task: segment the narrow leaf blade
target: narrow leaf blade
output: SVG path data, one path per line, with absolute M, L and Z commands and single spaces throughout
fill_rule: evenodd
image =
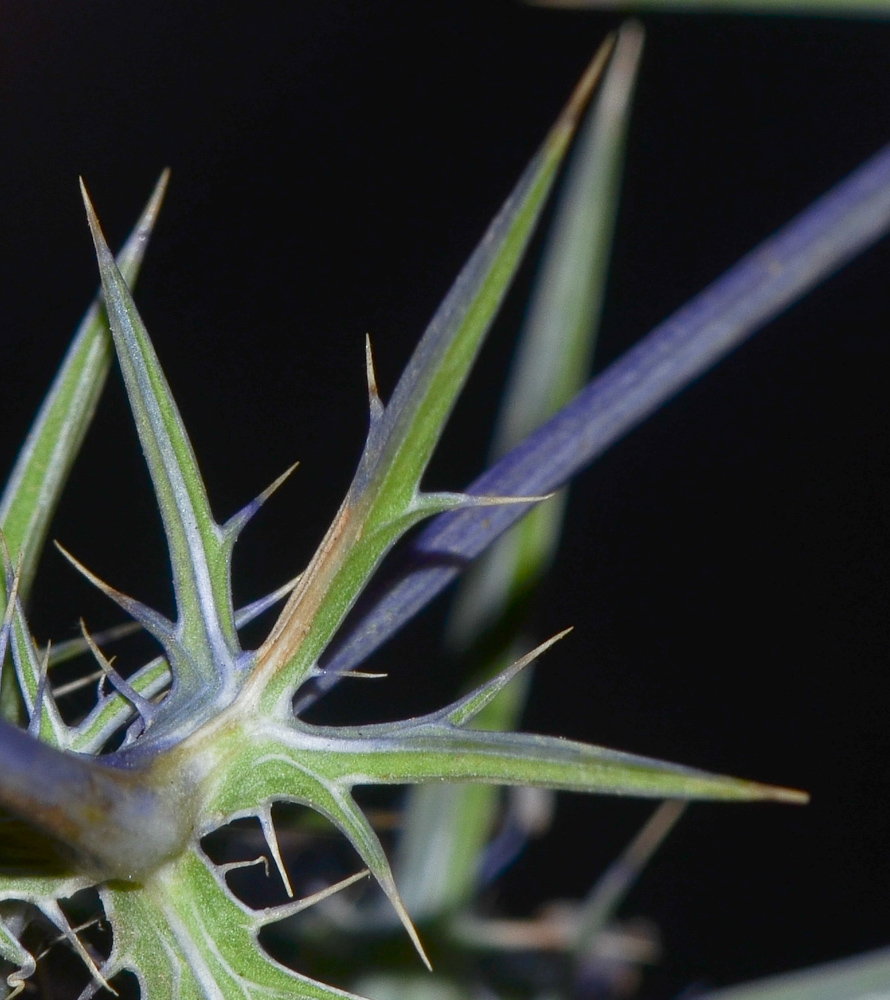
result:
M 106 317 L 98 295 L 82 321 L 22 448 L 0 501 L 0 522 L 13 562 L 22 552 L 23 558 L 19 593 L 26 605 L 49 523 L 92 418 L 110 366 L 112 349 Z M 135 283 L 165 193 L 169 174 L 164 170 L 141 216 L 118 257 L 118 267 L 131 285 Z
M 514 276 L 590 94 L 599 77 L 613 44 L 610 38 L 598 52 L 565 109 L 437 311 L 401 377 L 379 424 L 375 428 L 353 489 L 357 492 L 371 488 L 373 482 L 383 499 L 388 488 L 411 500 L 486 333 Z
M 752 801 L 765 800 L 802 804 L 809 799 L 803 792 L 710 773 L 654 759 L 569 740 L 532 734 L 463 730 L 433 725 L 418 725 L 401 734 L 374 739 L 371 735 L 356 739 L 353 753 L 329 751 L 323 767 L 332 780 L 349 774 L 356 784 L 393 784 L 440 780 L 505 785 L 528 785 L 569 791 L 663 798 Z M 355 760 L 354 753 L 361 753 L 361 761 Z
M 50 691 L 46 688 L 41 699 L 38 694 L 42 685 L 44 657 L 34 642 L 19 599 L 16 600 L 11 633 L 13 658 L 21 694 L 27 715 L 37 726 L 40 739 L 56 748 L 68 749 L 71 739 L 71 732 L 63 721 Z
M 284 705 L 308 673 L 384 555 L 398 538 L 425 514 L 419 499 L 420 479 L 485 336 L 519 264 L 581 114 L 608 54 L 608 42 L 588 69 L 567 106 L 443 302 L 423 336 L 382 415 L 374 419 L 358 469 L 343 506 L 271 634 L 257 655 L 256 686 L 265 689 L 264 704 Z
M 171 391 L 129 290 L 106 245 L 89 198 L 82 190 L 96 250 L 110 324 L 136 425 L 160 507 L 170 553 L 179 619 L 180 641 L 188 656 L 173 665 L 178 688 L 184 697 L 215 689 L 231 680 L 238 651 L 230 592 L 228 540 L 214 521 L 194 454 Z
M 589 376 L 604 295 L 632 95 L 642 48 L 642 28 L 632 21 L 622 27 L 600 89 L 572 153 L 524 325 L 510 371 L 494 435 L 492 462 L 508 451 L 576 395 Z M 494 789 L 425 786 L 412 789 L 407 796 L 397 866 L 399 881 L 416 911 L 429 915 L 473 898 L 484 847 L 494 825 L 499 799 Z M 448 644 L 476 659 L 471 649 L 493 632 L 499 637 L 498 647 L 491 652 L 483 674 L 493 673 L 522 646 L 522 610 L 534 586 L 552 558 L 561 533 L 565 495 L 559 495 L 533 509 L 474 565 L 459 587 L 447 625 Z M 520 690 L 504 691 L 479 720 L 480 728 L 511 729 L 517 724 L 528 688 L 527 681 Z M 443 869 L 449 873 L 445 881 L 435 873 Z

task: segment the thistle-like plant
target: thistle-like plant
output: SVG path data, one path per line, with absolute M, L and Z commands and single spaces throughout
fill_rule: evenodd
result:
M 879 159 L 786 229 L 609 371 L 528 440 L 509 453 L 466 493 L 426 493 L 420 486 L 430 456 L 523 253 L 609 50 L 601 51 L 432 320 L 387 404 L 378 395 L 370 346 L 366 347 L 370 426 L 355 478 L 323 541 L 296 583 L 239 612 L 232 606 L 231 555 L 239 533 L 284 477 L 222 525 L 215 521 L 184 426 L 130 292 L 163 193 L 164 177 L 130 240 L 115 262 L 84 190 L 104 297 L 86 317 L 25 445 L 2 501 L 5 606 L 0 643 L 6 664 L 0 732 L 0 804 L 5 809 L 0 892 L 0 954 L 9 963 L 8 988 L 19 993 L 36 969 L 25 931 L 37 914 L 60 930 L 90 969 L 86 998 L 124 972 L 133 973 L 145 998 L 328 997 L 348 995 L 287 969 L 264 952 L 258 933 L 369 874 L 378 882 L 425 962 L 425 955 L 377 834 L 352 795 L 356 785 L 474 782 L 665 798 L 803 801 L 801 793 L 551 737 L 473 729 L 473 719 L 551 640 L 443 710 L 400 722 L 343 728 L 315 726 L 300 718 L 301 706 L 356 665 L 503 530 L 631 426 L 771 316 L 885 230 L 890 210 L 886 163 Z M 92 414 L 112 355 L 113 343 L 152 480 L 169 548 L 176 607 L 173 621 L 110 586 L 68 554 L 70 561 L 160 644 L 163 655 L 124 679 L 85 629 L 83 641 L 102 670 L 98 701 L 83 719 L 66 722 L 46 678 L 53 652 L 36 646 L 24 612 L 50 517 Z M 244 862 L 214 865 L 201 844 L 206 835 L 238 818 L 257 817 L 286 890 L 291 884 L 273 824 L 273 805 L 298 802 L 322 814 L 346 836 L 359 857 L 355 874 L 308 897 L 256 910 L 231 893 L 227 876 Z M 96 887 L 111 934 L 110 953 L 99 958 L 83 942 L 59 902 Z M 413 526 L 435 514 L 441 517 L 412 541 L 405 556 L 362 609 L 355 606 L 382 559 Z M 237 630 L 287 592 L 286 606 L 257 650 L 242 649 Z

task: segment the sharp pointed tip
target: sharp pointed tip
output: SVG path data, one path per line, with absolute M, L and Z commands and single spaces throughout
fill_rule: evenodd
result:
M 616 44 L 616 33 L 609 34 L 600 46 L 580 79 L 556 124 L 554 131 L 568 130 L 570 133 L 574 130 L 589 101 Z
M 259 816 L 261 827 L 272 855 L 273 860 L 288 897 L 294 899 L 294 891 L 282 857 L 278 840 L 271 813 L 271 806 L 269 806 Z
M 537 659 L 554 645 L 574 630 L 574 626 L 571 626 L 555 634 L 532 649 L 526 654 L 515 662 L 510 669 L 518 671 Z
M 750 802 L 757 801 L 797 805 L 807 805 L 810 800 L 810 794 L 803 790 L 742 779 L 734 779 L 740 796 L 735 795 L 731 797 Z
M 433 966 L 422 945 L 416 932 L 416 930 L 412 938 L 412 939 L 419 956 L 428 971 L 433 973 Z
M 273 494 L 281 487 L 297 468 L 300 463 L 296 461 L 282 473 L 267 487 L 244 507 L 229 519 L 221 528 L 224 534 L 228 536 L 231 544 L 237 538 L 246 525 Z
M 82 197 L 87 216 L 88 225 L 92 236 L 97 255 L 100 258 L 111 255 L 103 233 L 96 213 L 82 176 L 79 180 Z
M 802 790 L 776 786 L 763 786 L 766 793 L 765 797 L 770 800 L 786 804 L 805 805 L 809 804 L 811 798 L 809 793 Z
M 295 461 L 282 473 L 257 497 L 255 502 L 261 505 L 267 501 L 287 480 L 299 466 L 299 461 Z
M 65 548 L 57 539 L 53 539 L 53 544 L 56 549 L 66 558 L 73 563 L 78 563 L 74 556 L 69 552 Z
M 171 171 L 169 167 L 165 167 L 162 171 L 157 181 L 147 204 L 144 214 L 143 226 L 152 227 L 158 215 L 168 187 L 171 175 Z
M 370 334 L 366 334 L 365 343 L 366 376 L 372 421 L 382 413 L 383 405 L 379 393 Z
M 80 191 L 84 206 L 86 210 L 88 218 L 91 222 L 96 218 L 94 207 L 83 177 L 80 175 L 78 179 Z
M 397 914 L 411 941 L 418 955 L 429 972 L 433 972 L 433 968 L 429 958 L 426 953 L 415 926 L 408 913 L 394 883 L 390 882 L 390 888 L 383 886 L 396 910 Z

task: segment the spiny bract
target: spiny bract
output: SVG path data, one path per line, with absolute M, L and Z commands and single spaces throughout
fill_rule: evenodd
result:
M 0 800 L 5 808 L 0 953 L 12 968 L 5 979 L 12 996 L 21 991 L 36 965 L 24 942 L 26 929 L 39 913 L 59 930 L 86 963 L 91 978 L 82 995 L 87 998 L 127 969 L 136 976 L 144 998 L 331 997 L 348 995 L 299 975 L 269 957 L 257 940 L 263 926 L 291 915 L 370 872 L 385 892 L 421 956 L 425 957 L 377 835 L 351 795 L 354 786 L 435 781 L 515 784 L 656 797 L 799 800 L 799 794 L 556 738 L 468 729 L 474 718 L 540 648 L 445 710 L 401 722 L 352 728 L 315 727 L 299 719 L 292 708 L 297 691 L 320 674 L 319 660 L 382 558 L 409 528 L 432 514 L 459 508 L 541 500 L 423 492 L 419 484 L 434 447 L 523 252 L 584 106 L 609 53 L 604 47 L 436 314 L 386 406 L 377 394 L 369 347 L 367 358 L 371 426 L 355 478 L 318 551 L 299 579 L 241 612 L 232 608 L 231 552 L 241 529 L 279 483 L 222 525 L 214 520 L 188 436 L 130 292 L 164 192 L 164 176 L 117 263 L 108 250 L 88 198 L 84 196 L 101 272 L 104 306 L 95 303 L 76 336 L 15 467 L 0 510 L 5 542 L 5 600 L 0 657 L 10 653 L 15 679 L 4 677 L 3 766 Z M 64 722 L 46 676 L 54 654 L 35 645 L 24 612 L 50 516 L 92 415 L 112 354 L 112 341 L 152 479 L 170 553 L 176 604 L 175 622 L 112 588 L 68 555 L 71 562 L 159 642 L 164 654 L 124 680 L 85 631 L 82 648 L 90 648 L 103 673 L 96 706 L 76 725 Z M 213 865 L 201 845 L 205 835 L 239 817 L 257 817 L 285 887 L 291 889 L 271 818 L 274 802 L 307 804 L 340 828 L 358 852 L 365 869 L 316 895 L 275 907 L 251 909 L 231 893 L 226 876 L 239 864 Z M 96 959 L 58 903 L 91 886 L 98 889 L 112 937 L 110 955 Z M 288 593 L 287 603 L 265 642 L 255 652 L 241 648 L 238 629 Z

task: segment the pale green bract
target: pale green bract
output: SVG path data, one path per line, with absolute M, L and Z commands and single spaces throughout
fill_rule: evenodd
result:
M 240 531 L 278 483 L 221 526 L 214 519 L 188 435 L 129 290 L 163 194 L 164 179 L 116 265 L 86 194 L 109 324 L 98 305 L 88 314 L 29 437 L 0 506 L 7 550 L 2 655 L 10 648 L 16 684 L 5 683 L 4 714 L 47 745 L 46 798 L 16 791 L 9 775 L 0 780 L 7 832 L 2 855 L 0 953 L 12 969 L 5 978 L 10 996 L 21 991 L 36 966 L 21 937 L 37 911 L 66 937 L 91 972 L 85 998 L 127 970 L 135 976 L 145 998 L 327 998 L 350 995 L 299 975 L 271 958 L 259 943 L 258 932 L 370 874 L 383 889 L 424 960 L 422 945 L 402 901 L 380 839 L 351 794 L 357 785 L 444 781 L 544 787 L 654 797 L 801 801 L 801 794 L 557 738 L 472 729 L 472 720 L 547 643 L 445 710 L 407 721 L 351 728 L 315 727 L 295 717 L 291 705 L 298 689 L 317 674 L 319 658 L 385 554 L 408 529 L 432 513 L 468 505 L 509 503 L 521 499 L 426 493 L 419 486 L 429 458 L 529 240 L 584 106 L 609 53 L 605 46 L 466 266 L 424 335 L 388 405 L 379 400 L 368 347 L 370 430 L 355 478 L 322 544 L 299 580 L 240 613 L 232 607 L 231 552 Z M 115 590 L 68 557 L 161 644 L 164 654 L 124 681 L 89 635 L 83 636 L 111 687 L 84 720 L 70 726 L 62 717 L 46 679 L 51 654 L 34 643 L 24 609 L 49 519 L 96 404 L 110 360 L 113 341 L 160 509 L 170 554 L 176 603 L 175 622 Z M 205 835 L 239 817 L 257 817 L 284 885 L 291 889 L 272 821 L 273 803 L 300 802 L 326 817 L 347 837 L 362 860 L 355 875 L 304 900 L 253 910 L 231 892 L 226 879 L 235 865 L 213 865 L 201 845 Z M 59 902 L 90 886 L 98 889 L 113 940 L 108 958 L 96 958 L 72 928 Z M 237 628 L 287 591 L 291 595 L 269 636 L 257 651 L 242 650 Z M 111 737 L 127 730 L 114 752 L 103 753 Z

